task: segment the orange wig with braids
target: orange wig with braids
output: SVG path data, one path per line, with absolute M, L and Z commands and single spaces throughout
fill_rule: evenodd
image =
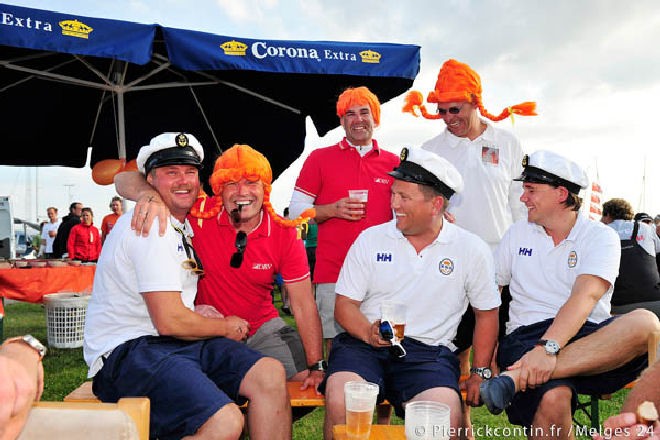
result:
M 482 91 L 480 76 L 466 64 L 451 59 L 446 61 L 440 69 L 435 87 L 428 95 L 427 102 L 431 103 L 468 102 L 476 106 L 484 117 L 494 121 L 499 121 L 513 115 L 530 116 L 535 116 L 536 103 L 532 102 L 526 102 L 505 108 L 500 114 L 496 116 L 489 113 L 483 106 L 481 97 Z M 423 103 L 422 93 L 412 90 L 405 98 L 403 110 L 417 116 L 417 109 L 421 112 L 422 116 L 428 119 L 440 119 L 441 115 L 434 113 L 429 113 Z
M 192 216 L 201 219 L 208 219 L 216 216 L 222 207 L 222 194 L 224 186 L 227 182 L 236 182 L 244 178 L 250 181 L 259 181 L 263 182 L 264 195 L 263 206 L 275 222 L 286 227 L 295 227 L 305 222 L 310 218 L 314 217 L 315 213 L 314 209 L 309 209 L 303 212 L 299 218 L 292 220 L 283 218 L 275 212 L 269 200 L 272 187 L 272 172 L 269 162 L 264 155 L 247 145 L 237 145 L 227 150 L 216 160 L 213 172 L 209 180 L 214 195 L 210 197 L 205 194 L 201 194 L 191 211 Z
M 370 109 L 375 124 L 379 126 L 380 118 L 380 103 L 378 97 L 374 94 L 365 86 L 359 86 L 361 87 L 347 88 L 339 97 L 336 106 L 337 116 L 342 118 L 351 107 L 360 106 L 368 105 Z

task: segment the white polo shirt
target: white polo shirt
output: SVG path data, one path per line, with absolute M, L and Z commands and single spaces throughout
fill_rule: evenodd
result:
M 653 257 L 655 257 L 657 253 L 660 253 L 660 247 L 657 243 L 659 240 L 654 227 L 651 226 L 640 221 L 636 239 L 639 245 L 648 253 Z M 632 236 L 635 221 L 631 220 L 616 219 L 607 225 L 614 229 L 622 240 L 629 240 Z
M 523 220 L 515 223 L 506 233 L 496 252 L 495 261 L 498 285 L 509 285 L 512 298 L 509 310 L 509 321 L 506 327 L 507 335 L 519 327 L 539 322 L 556 316 L 559 309 L 567 300 L 577 277 L 583 274 L 595 275 L 609 282 L 610 287 L 597 303 L 588 318 L 590 322 L 598 323 L 610 317 L 610 303 L 614 282 L 618 274 L 620 255 L 620 241 L 613 229 L 601 223 L 593 221 L 579 214 L 576 223 L 566 239 L 555 246 L 551 237 L 547 234 L 542 226 Z
M 142 293 L 161 291 L 179 291 L 184 305 L 193 311 L 197 288 L 198 276 L 182 267 L 182 262 L 187 258 L 182 236 L 169 224 L 163 237 L 158 235 L 158 220 L 155 221 L 148 237 L 137 236 L 130 226 L 132 210 L 120 217 L 105 241 L 96 269 L 92 295 L 88 306 L 85 325 L 83 350 L 85 359 L 90 368 L 87 376 L 92 378 L 102 366 L 101 356 L 124 342 L 146 335 L 158 336 L 159 334 L 152 321 Z M 170 223 L 183 231 L 188 237 L 192 237 L 192 229 L 187 219 L 183 225 L 171 216 Z
M 485 242 L 475 235 L 446 221 L 438 237 L 418 254 L 410 243 L 396 227 L 396 219 L 389 222 L 369 228 L 361 233 L 351 247 L 343 264 L 336 287 L 336 292 L 357 301 L 361 301 L 360 310 L 370 322 L 381 318 L 381 304 L 385 299 L 407 304 L 405 335 L 432 346 L 445 345 L 454 351 L 455 347 L 451 342 L 455 337 L 459 322 L 469 303 L 478 310 L 489 310 L 500 306 L 500 298 L 494 279 L 492 254 Z
M 453 195 L 450 200 L 448 211 L 456 217 L 455 224 L 477 235 L 488 243 L 493 252 L 506 231 L 514 222 L 527 217 L 527 210 L 520 200 L 522 193 L 522 184 L 513 180 L 522 174 L 523 151 L 519 141 L 511 132 L 495 127 L 487 121 L 483 121 L 487 126 L 486 130 L 474 140 L 455 136 L 445 129 L 441 134 L 423 143 L 422 148 L 435 153 L 446 159 L 454 165 L 462 176 L 465 185 L 462 191 Z

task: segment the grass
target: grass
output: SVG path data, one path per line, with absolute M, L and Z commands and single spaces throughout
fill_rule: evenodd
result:
M 42 401 L 60 401 L 70 392 L 86 380 L 87 367 L 83 359 L 82 348 L 70 349 L 49 348 L 49 352 L 44 360 L 45 378 L 45 387 Z M 42 341 L 47 341 L 46 320 L 43 305 L 23 303 L 13 303 L 5 305 L 4 338 L 30 333 Z M 505 415 L 492 416 L 484 407 L 472 408 L 472 419 L 477 439 L 525 439 L 524 435 L 517 435 L 519 428 L 509 424 Z M 321 439 L 324 414 L 324 408 L 318 408 L 293 424 L 293 440 L 314 440 Z M 600 402 L 601 421 L 610 415 L 618 412 L 628 391 L 623 390 L 612 395 L 612 400 Z M 578 412 L 577 419 L 580 427 L 590 427 L 590 422 L 585 414 Z M 404 420 L 393 416 L 393 424 L 402 424 Z M 283 315 L 284 320 L 295 326 L 293 318 Z M 578 435 L 578 439 L 591 439 L 586 435 Z M 279 305 L 279 297 L 276 295 L 276 304 Z

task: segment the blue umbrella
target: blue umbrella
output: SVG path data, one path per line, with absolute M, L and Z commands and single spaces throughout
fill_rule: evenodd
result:
M 5 147 L 0 161 L 3 165 L 84 167 L 88 148 L 92 147 L 91 166 L 103 159 L 133 159 L 150 138 L 164 131 L 187 131 L 198 137 L 207 150 L 207 173 L 220 152 L 236 143 L 246 143 L 262 151 L 270 159 L 275 177 L 303 152 L 305 133 L 305 118 L 310 115 L 320 137 L 339 124 L 335 109 L 336 97 L 348 86 L 367 85 L 384 103 L 409 89 L 419 70 L 420 48 L 414 45 L 323 41 L 291 41 L 241 38 L 116 20 L 80 16 L 0 4 L 0 106 L 3 110 L 0 126 Z

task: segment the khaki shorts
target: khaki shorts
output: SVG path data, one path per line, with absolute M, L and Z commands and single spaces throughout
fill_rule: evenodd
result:
M 323 336 L 324 339 L 331 339 L 340 333 L 345 331 L 342 327 L 337 324 L 334 317 L 335 301 L 336 294 L 335 289 L 336 283 L 321 283 L 315 285 L 315 292 L 316 302 L 322 326 Z
M 278 317 L 270 320 L 263 324 L 254 335 L 247 339 L 247 346 L 263 355 L 277 359 L 283 364 L 286 372 L 287 380 L 299 372 L 307 370 L 307 365 L 305 353 L 300 336 L 296 330 L 286 324 L 282 319 Z

